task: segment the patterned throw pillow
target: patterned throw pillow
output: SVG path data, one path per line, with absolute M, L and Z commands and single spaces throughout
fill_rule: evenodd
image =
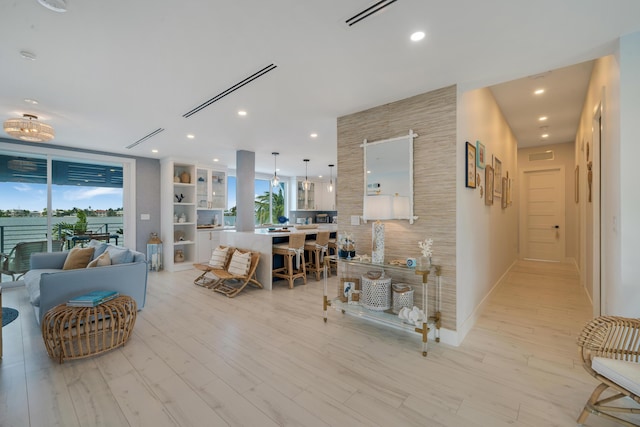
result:
M 104 253 L 90 262 L 87 266 L 87 268 L 99 267 L 104 266 L 111 265 L 111 259 L 109 253 L 110 252 L 104 252 Z
M 251 259 L 251 251 L 243 254 L 237 250 L 233 254 L 229 265 L 228 272 L 231 274 L 238 276 L 244 276 L 248 273 L 250 265 Z
M 211 257 L 208 263 L 212 268 L 221 269 L 225 267 L 228 255 L 229 255 L 229 247 L 223 247 L 219 246 L 213 250 Z
M 108 245 L 105 251 L 109 253 L 112 265 L 122 264 L 129 263 L 133 262 L 134 256 L 132 252 L 128 249 L 123 247 Z

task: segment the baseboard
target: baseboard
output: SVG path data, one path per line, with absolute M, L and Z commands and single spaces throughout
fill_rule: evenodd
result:
M 491 295 L 498 287 L 516 263 L 519 260 L 515 259 L 512 263 L 505 271 L 503 274 L 496 282 L 482 300 L 476 307 L 468 318 L 460 325 L 455 333 L 456 336 L 449 338 L 457 340 L 457 344 L 451 344 L 458 346 L 475 325 L 480 313 Z

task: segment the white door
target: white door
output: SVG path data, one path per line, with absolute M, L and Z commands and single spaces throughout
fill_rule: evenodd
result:
M 521 206 L 521 253 L 523 258 L 529 259 L 560 262 L 564 261 L 565 243 L 564 174 L 563 168 L 557 167 L 543 170 L 532 170 L 523 172 L 523 180 Z

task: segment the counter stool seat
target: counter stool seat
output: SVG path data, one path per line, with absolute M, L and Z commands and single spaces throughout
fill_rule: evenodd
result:
M 287 279 L 289 282 L 289 288 L 293 289 L 295 279 L 302 277 L 306 286 L 306 268 L 304 254 L 304 244 L 306 235 L 303 233 L 291 233 L 289 237 L 289 243 L 274 244 L 272 247 L 272 253 L 275 255 L 284 255 L 284 266 L 272 270 L 272 276 Z
M 316 240 L 309 240 L 305 242 L 304 251 L 309 253 L 307 264 L 307 271 L 310 273 L 315 273 L 316 279 L 318 282 L 320 279 L 320 275 L 323 270 L 324 264 L 324 256 L 328 254 L 328 244 L 330 235 L 330 231 L 319 231 L 316 236 Z

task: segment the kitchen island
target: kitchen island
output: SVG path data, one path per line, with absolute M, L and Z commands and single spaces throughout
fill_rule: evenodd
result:
M 265 289 L 272 290 L 272 274 L 274 262 L 272 251 L 272 247 L 274 243 L 278 243 L 287 242 L 291 233 L 303 233 L 307 235 L 307 239 L 314 239 L 318 231 L 330 231 L 333 238 L 337 232 L 337 224 L 318 224 L 318 228 L 306 228 L 298 229 L 292 226 L 287 227 L 289 231 L 278 231 L 283 227 L 276 227 L 276 231 L 270 231 L 266 228 L 257 229 L 253 231 L 245 232 L 241 232 L 234 230 L 225 230 L 219 231 L 221 245 L 261 252 L 260 261 L 257 268 L 257 279 Z

